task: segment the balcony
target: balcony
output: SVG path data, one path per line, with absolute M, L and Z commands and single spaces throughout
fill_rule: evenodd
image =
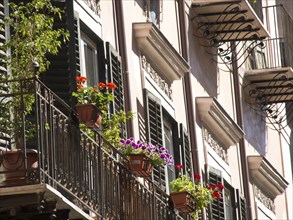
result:
M 249 40 L 258 40 L 263 39 L 269 36 L 259 17 L 255 12 L 255 10 L 251 7 L 257 8 L 256 5 L 250 3 L 246 0 L 209 0 L 211 1 L 203 0 L 193 0 L 192 5 L 192 11 L 194 15 L 192 19 L 196 21 L 198 29 L 199 29 L 202 37 L 207 39 L 210 41 L 211 45 L 215 46 L 222 42 L 244 41 Z
M 270 16 L 270 18 L 268 22 L 272 27 L 278 27 L 271 31 L 272 37 L 263 41 L 261 45 L 257 45 L 250 50 L 249 63 L 251 69 L 245 72 L 244 81 L 244 91 L 246 101 L 252 105 L 258 111 L 266 113 L 271 123 L 281 125 L 282 128 L 288 124 L 287 119 L 291 120 L 292 116 L 290 112 L 286 113 L 286 108 L 291 108 L 293 96 L 293 86 L 292 81 L 293 77 L 293 73 L 292 69 L 293 65 L 293 47 L 292 43 L 293 37 L 293 21 L 282 5 L 265 7 L 264 10 L 265 15 Z M 286 105 L 282 105 L 282 103 L 286 103 Z
M 237 62 L 237 68 L 240 68 L 246 61 L 253 47 L 257 45 L 261 45 L 261 41 L 270 36 L 263 24 L 262 19 L 263 16 L 262 11 L 261 1 L 256 1 L 255 3 L 251 0 L 193 0 L 190 11 L 191 20 L 197 29 L 195 29 L 193 35 L 199 39 L 200 45 L 204 46 L 208 54 L 218 58 L 211 59 L 219 64 L 225 65 L 226 67 L 220 69 L 223 71 L 232 71 L 232 64 Z M 232 51 L 237 49 L 232 58 Z
M 4 117 L 14 111 L 6 107 L 10 101 L 17 102 L 15 106 L 21 106 L 21 109 L 13 109 L 20 111 L 19 124 L 21 141 L 16 160 L 7 160 L 7 155 L 15 147 L 14 140 L 8 133 L 9 124 L 0 128 L 0 166 L 0 219 L 93 219 L 93 215 L 98 219 L 184 219 L 175 212 L 167 194 L 159 189 L 149 178 L 139 181 L 128 168 L 128 161 L 115 147 L 110 145 L 100 134 L 98 130 L 94 130 L 96 138 L 92 139 L 80 131 L 77 117 L 75 112 L 40 81 L 32 79 L 0 82 L 0 87 L 3 91 L 0 95 L 1 122 L 5 123 Z M 34 103 L 32 114 L 28 115 L 23 114 L 24 101 L 29 97 L 33 97 Z M 35 157 L 34 164 L 30 160 L 31 151 Z M 5 169 L 7 164 L 14 165 L 11 169 Z M 26 131 L 32 129 L 36 131 L 29 135 Z M 18 90 L 14 92 L 17 84 Z M 12 122 L 15 117 L 11 117 Z

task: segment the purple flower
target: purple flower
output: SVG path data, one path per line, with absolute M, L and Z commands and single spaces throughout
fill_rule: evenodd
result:
M 165 158 L 165 155 L 164 154 L 160 154 L 160 158 L 163 159 Z
M 161 146 L 160 151 L 166 151 L 166 148 L 162 147 Z
M 125 144 L 125 140 L 123 138 L 122 140 L 121 138 L 120 143 Z
M 146 148 L 145 144 L 144 146 L 143 144 L 141 147 L 142 150 L 145 150 Z
M 128 139 L 125 141 L 125 145 L 126 143 L 127 145 L 131 143 L 131 141 L 132 140 Z

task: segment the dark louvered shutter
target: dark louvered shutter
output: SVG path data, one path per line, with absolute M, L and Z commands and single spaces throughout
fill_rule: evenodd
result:
M 63 2 L 52 2 L 55 6 L 59 7 L 64 11 L 61 21 L 57 15 L 55 21 L 55 28 L 63 28 L 69 31 L 70 35 L 69 41 L 63 44 L 57 55 L 49 56 L 50 65 L 46 73 L 42 74 L 41 78 L 46 85 L 54 92 L 66 102 L 73 107 L 75 104 L 71 95 L 72 92 L 76 90 L 76 85 L 75 78 L 79 71 L 79 50 L 78 43 L 79 45 L 78 32 L 78 19 L 74 18 L 73 4 L 73 0 L 67 0 Z
M 210 205 L 208 211 L 208 218 L 206 219 L 213 220 L 223 220 L 225 219 L 224 210 L 224 203 L 223 199 L 215 199 Z M 207 179 L 208 179 L 209 184 L 213 184 L 214 185 L 219 183 L 223 184 L 223 180 L 220 171 L 210 167 L 207 173 L 208 177 Z M 224 194 L 224 190 L 222 193 Z
M 191 173 L 192 168 L 192 162 L 190 152 L 191 152 L 189 138 L 188 133 L 184 127 L 183 128 L 183 124 L 180 124 L 180 137 L 182 142 L 181 143 L 181 147 L 182 163 L 184 166 L 184 171 L 185 173 L 190 175 L 191 178 L 192 172 Z
M 5 25 L 4 21 L 5 17 L 4 6 L 4 1 L 2 0 L 0 2 L 0 45 L 1 45 L 5 44 L 6 40 L 5 29 Z M 2 79 L 4 75 L 8 74 L 7 73 L 7 71 L 6 66 L 4 62 L 2 62 L 3 58 L 7 57 L 6 56 L 6 52 L 2 50 L 0 50 L 0 57 L 1 61 L 0 66 L 0 75 L 1 73 L 0 79 Z
M 4 6 L 4 1 L 2 0 L 0 0 L 0 45 L 1 45 L 5 44 L 6 40 L 5 29 L 5 25 L 4 21 L 5 17 Z M 7 71 L 6 64 L 3 59 L 5 59 L 6 55 L 6 51 L 0 50 L 0 81 L 5 79 L 6 77 Z M 5 133 L 6 128 L 2 127 L 0 129 L 0 150 L 1 152 L 1 147 L 6 147 L 10 145 L 9 142 L 10 139 L 9 139 Z M 4 119 L 5 118 L 4 114 L 9 114 L 5 105 L 4 105 L 2 100 L 0 100 L 0 121 L 2 120 L 1 115 Z M 4 93 L 5 89 L 6 90 L 5 86 L 1 85 L 0 86 L 0 93 Z
M 247 220 L 246 204 L 246 202 L 245 198 L 240 195 L 239 189 L 236 189 L 237 203 L 238 215 L 238 219 L 241 220 Z
M 148 141 L 153 144 L 161 147 L 163 146 L 162 119 L 163 121 L 162 114 L 162 107 L 159 99 L 149 92 L 150 91 L 145 90 L 145 99 L 146 103 L 145 104 L 147 116 L 146 117 L 147 121 L 147 125 Z M 158 186 L 162 188 L 161 189 L 165 190 L 166 188 L 165 174 L 165 170 L 163 166 L 155 166 L 153 172 L 153 179 Z
M 115 98 L 114 102 L 110 106 L 110 112 L 113 113 L 117 113 L 122 110 L 125 111 L 124 100 L 123 80 L 122 77 L 122 69 L 121 58 L 117 51 L 113 48 L 109 42 L 106 42 L 107 60 L 107 65 L 108 69 L 106 82 L 111 82 L 115 83 L 117 87 L 114 91 Z M 126 127 L 124 123 L 123 123 L 121 127 L 121 133 L 122 137 L 126 138 Z
M 186 174 L 192 177 L 192 162 L 190 152 L 190 145 L 188 133 L 184 127 L 183 124 L 180 124 L 180 136 L 177 141 L 174 142 L 174 160 L 175 164 L 180 164 L 184 166 L 183 170 L 184 174 Z M 181 170 L 176 170 L 176 176 L 178 177 Z

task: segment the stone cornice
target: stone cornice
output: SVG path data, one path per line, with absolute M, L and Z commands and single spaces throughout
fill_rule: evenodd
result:
M 209 97 L 197 97 L 196 100 L 197 108 L 197 112 L 201 120 L 218 139 L 223 143 L 225 148 L 227 149 L 231 146 L 234 145 L 240 141 L 244 134 L 243 130 L 239 127 L 220 105 L 215 98 Z
M 157 68 L 160 73 L 164 75 L 164 78 L 169 80 L 171 84 L 174 80 L 178 80 L 182 78 L 190 69 L 190 67 L 187 63 L 182 57 L 173 47 L 156 26 L 151 22 L 144 22 L 140 23 L 133 23 L 134 38 L 135 37 L 139 48 L 152 64 L 153 66 Z
M 281 194 L 284 192 L 288 185 L 288 183 L 269 162 L 264 156 L 249 156 L 247 157 L 248 161 L 250 179 L 255 185 L 271 199 L 275 199 L 276 196 Z

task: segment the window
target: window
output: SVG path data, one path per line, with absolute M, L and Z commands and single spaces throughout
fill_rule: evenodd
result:
M 149 17 L 152 23 L 153 22 L 154 24 L 158 24 L 159 19 L 160 5 L 160 1 L 158 0 L 150 0 L 150 8 Z
M 240 193 L 238 189 L 235 190 L 229 183 L 222 178 L 221 171 L 216 169 L 212 167 L 207 167 L 207 180 L 209 184 L 213 184 L 214 185 L 220 183 L 224 184 L 224 188 L 222 192 L 222 199 L 219 199 L 212 201 L 208 209 L 207 216 L 207 220 L 212 220 L 216 219 L 218 220 L 231 219 L 237 219 L 237 215 L 239 220 L 245 220 L 247 219 L 246 214 L 246 205 L 245 200 L 241 195 L 240 197 Z
M 174 155 L 173 146 L 172 128 L 171 124 L 170 123 L 166 117 L 165 116 L 163 122 L 164 130 L 163 128 L 164 134 L 164 141 L 163 145 L 168 151 L 171 155 Z M 166 177 L 166 182 L 168 182 L 167 187 L 167 193 L 169 193 L 169 185 L 170 181 L 176 178 L 175 171 L 175 170 L 174 166 L 167 166 L 165 167 Z
M 98 72 L 98 63 L 97 50 L 97 46 L 85 33 L 81 32 L 80 39 L 80 52 L 81 70 L 81 74 L 82 76 L 86 76 L 88 78 L 87 83 L 88 86 L 94 86 L 99 81 Z
M 161 0 L 145 0 L 145 8 L 147 13 L 148 19 L 149 21 L 155 23 L 153 24 L 157 25 L 159 24 L 160 14 Z
M 145 90 L 145 98 L 146 120 L 147 137 L 149 142 L 156 144 L 160 147 L 164 146 L 173 155 L 175 164 L 183 164 L 185 169 L 186 167 L 190 168 L 191 164 L 192 164 L 190 155 L 189 142 L 188 136 L 184 129 L 182 125 L 180 125 L 180 136 L 178 130 L 178 123 L 168 113 L 162 106 L 159 98 L 154 95 L 147 90 Z M 153 173 L 153 179 L 156 184 L 168 193 L 169 191 L 169 183 L 171 180 L 176 178 L 176 174 L 179 175 L 175 171 L 174 166 L 161 167 L 155 166 Z

